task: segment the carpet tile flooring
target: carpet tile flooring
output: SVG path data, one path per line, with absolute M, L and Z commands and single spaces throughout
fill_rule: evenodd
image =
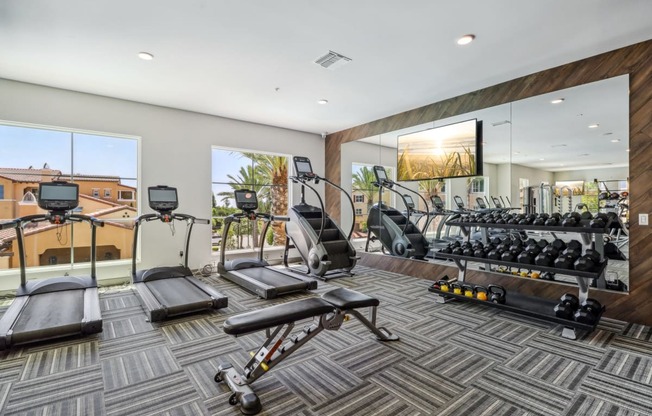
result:
M 219 365 L 228 362 L 238 368 L 249 360 L 249 353 L 266 339 L 264 331 L 235 338 L 224 333 L 221 326 L 230 315 L 318 295 L 341 286 L 379 298 L 377 322 L 399 336 L 401 341 L 380 343 L 356 318 L 345 322 L 339 331 L 323 331 L 252 385 L 263 405 L 262 415 L 305 416 L 419 415 L 474 416 L 652 416 L 652 328 L 604 318 L 593 333 L 578 333 L 578 340 L 562 339 L 560 325 L 480 305 L 460 302 L 435 303 L 433 294 L 427 291 L 428 281 L 358 266 L 354 276 L 321 281 L 317 290 L 266 301 L 217 276 L 202 279 L 229 297 L 228 308 L 185 316 L 158 323 L 148 322 L 135 291 L 129 287 L 108 288 L 100 295 L 104 324 L 103 333 L 92 336 L 70 338 L 17 347 L 0 353 L 0 415 L 77 415 L 88 416 L 153 415 L 240 415 L 239 407 L 227 404 L 231 391 L 213 378 Z M 294 334 L 312 322 L 306 320 L 296 323 Z

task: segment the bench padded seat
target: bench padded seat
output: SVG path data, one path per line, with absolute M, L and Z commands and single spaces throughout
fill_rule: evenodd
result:
M 223 325 L 224 332 L 230 335 L 241 335 L 309 318 L 334 311 L 334 305 L 321 298 L 308 298 L 277 305 L 241 314 L 228 318 Z
M 344 310 L 367 307 L 379 306 L 379 300 L 359 292 L 344 288 L 338 288 L 325 293 L 322 295 L 322 299 L 339 309 Z

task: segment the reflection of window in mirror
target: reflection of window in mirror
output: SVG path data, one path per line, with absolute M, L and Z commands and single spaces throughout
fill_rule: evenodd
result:
M 358 163 L 353 163 L 352 168 L 351 197 L 354 203 L 354 211 L 355 215 L 354 222 L 354 238 L 366 238 L 367 232 L 367 227 L 366 223 L 368 210 L 378 201 L 379 188 L 373 185 L 376 179 L 373 170 L 373 165 Z M 383 203 L 391 205 L 393 200 L 390 192 L 383 192 Z M 384 165 L 388 178 L 394 179 L 394 169 Z

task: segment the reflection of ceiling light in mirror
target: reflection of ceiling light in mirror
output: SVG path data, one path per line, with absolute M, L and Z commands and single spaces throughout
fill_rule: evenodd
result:
M 139 58 L 143 60 L 153 60 L 154 56 L 150 53 L 146 52 L 139 52 L 138 55 Z
M 458 39 L 457 42 L 458 45 L 466 45 L 470 43 L 475 39 L 475 35 L 471 34 L 467 34 Z
M 621 140 L 619 139 L 614 139 L 610 142 L 613 143 L 617 143 Z
M 584 157 L 589 156 L 589 154 L 588 153 L 584 153 L 577 156 Z
M 612 135 L 614 133 L 612 132 L 607 132 L 605 133 L 602 134 L 606 136 L 608 135 Z
M 630 151 L 629 147 L 627 150 L 626 148 L 626 152 L 630 152 Z
M 556 104 L 563 103 L 565 99 L 563 98 L 557 98 L 559 99 L 555 99 L 551 101 L 552 104 Z
M 592 124 L 587 127 L 589 128 L 593 128 L 591 129 L 599 127 L 599 124 L 595 123 L 597 124 Z
M 328 104 L 328 100 L 324 99 L 321 99 L 317 101 L 318 104 L 322 104 L 323 105 Z
M 513 154 L 520 154 L 520 152 L 516 151 L 514 151 Z
M 544 161 L 546 159 L 542 158 L 539 158 L 540 161 Z

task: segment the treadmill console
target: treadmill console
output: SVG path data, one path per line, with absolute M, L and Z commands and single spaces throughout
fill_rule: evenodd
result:
M 149 207 L 160 213 L 168 213 L 176 209 L 178 205 L 177 189 L 175 188 L 162 185 L 157 185 L 159 186 L 148 187 Z
M 243 211 L 248 212 L 254 211 L 258 208 L 258 204 L 257 197 L 255 192 L 250 190 L 235 190 L 234 193 L 236 205 L 237 208 Z
M 387 174 L 384 167 L 376 165 L 377 166 L 373 166 L 374 175 L 375 175 L 377 183 L 380 185 L 391 185 L 391 181 L 388 180 Z
M 455 195 L 457 196 L 454 196 L 454 201 L 458 209 L 463 210 L 465 209 L 463 200 L 462 199 L 459 195 Z
M 60 213 L 74 209 L 78 206 L 79 196 L 79 188 L 78 184 L 57 181 L 55 182 L 48 182 L 40 183 L 38 195 L 38 205 L 39 207 L 48 211 Z
M 298 177 L 309 178 L 313 178 L 316 176 L 312 169 L 311 163 L 309 158 L 300 156 L 294 156 L 293 159 L 296 174 Z
M 431 201 L 434 207 L 438 210 L 442 210 L 444 209 L 444 205 L 443 201 L 440 196 L 436 195 L 434 195 L 431 197 Z
M 403 196 L 407 205 L 407 208 L 411 210 L 414 210 L 415 208 L 415 204 L 413 198 L 408 194 L 403 194 Z

